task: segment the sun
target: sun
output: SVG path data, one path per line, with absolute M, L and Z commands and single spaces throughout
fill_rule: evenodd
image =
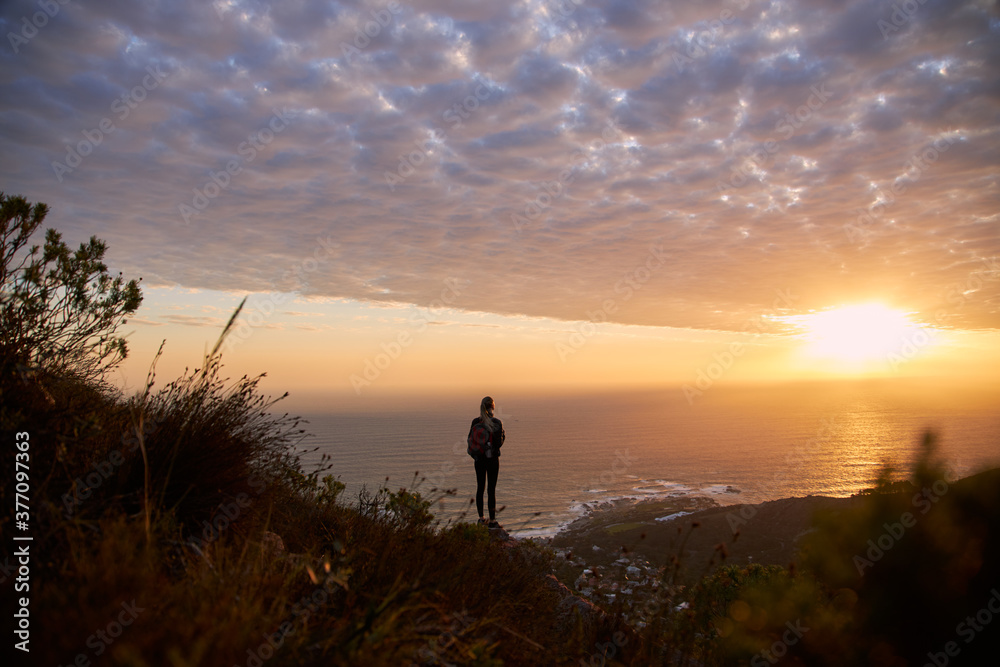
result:
M 795 317 L 795 322 L 805 329 L 804 338 L 806 342 L 803 351 L 807 356 L 836 362 L 846 370 L 869 365 L 876 361 L 884 361 L 892 355 L 897 353 L 921 331 L 921 327 L 910 320 L 908 313 L 890 308 L 878 303 L 871 303 L 839 307 L 834 309 Z

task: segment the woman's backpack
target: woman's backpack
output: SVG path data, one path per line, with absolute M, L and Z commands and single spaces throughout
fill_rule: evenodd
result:
M 491 459 L 494 454 L 492 440 L 492 433 L 481 422 L 473 425 L 468 436 L 468 454 L 475 459 L 482 458 Z

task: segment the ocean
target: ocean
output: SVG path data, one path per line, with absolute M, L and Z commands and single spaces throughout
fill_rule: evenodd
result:
M 997 392 L 917 388 L 908 382 L 846 381 L 772 386 L 712 388 L 691 405 L 679 389 L 621 391 L 576 395 L 493 395 L 506 432 L 497 489 L 501 523 L 517 536 L 549 536 L 592 507 L 611 500 L 707 496 L 724 505 L 814 494 L 844 497 L 868 487 L 887 463 L 903 475 L 911 471 L 927 428 L 938 434 L 937 456 L 946 462 L 952 480 L 1000 465 L 1000 408 Z M 455 489 L 456 495 L 442 498 L 432 511 L 442 519 L 474 518 L 475 474 L 464 443 L 471 420 L 478 415 L 479 395 L 462 402 L 427 399 L 407 402 L 404 410 L 352 411 L 350 405 L 332 406 L 329 412 L 303 415 L 310 436 L 302 445 L 318 449 L 302 459 L 311 467 L 323 452 L 329 456 L 333 474 L 348 486 L 343 498 L 351 502 L 362 487 L 415 488 L 426 497 L 437 497 L 439 489 Z

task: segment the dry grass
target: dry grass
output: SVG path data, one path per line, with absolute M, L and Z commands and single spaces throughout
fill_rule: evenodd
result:
M 427 510 L 437 498 L 423 498 L 416 491 L 379 489 L 348 504 L 337 496 L 342 488 L 321 468 L 305 474 L 300 464 L 303 431 L 295 417 L 274 414 L 274 402 L 259 395 L 257 378 L 223 379 L 218 354 L 210 354 L 201 367 L 157 390 L 153 371 L 144 392 L 130 399 L 71 380 L 42 375 L 5 380 L 5 396 L 17 391 L 18 401 L 3 404 L 4 430 L 30 430 L 35 474 L 34 550 L 47 557 L 33 563 L 32 609 L 39 629 L 31 657 L 43 664 L 71 664 L 82 654 L 86 660 L 128 665 L 385 664 L 572 664 L 608 636 L 555 631 L 557 595 L 545 581 L 552 554 L 534 543 L 506 544 L 491 539 L 486 528 L 468 523 L 437 525 Z M 276 552 L 271 532 L 280 535 L 287 550 Z M 0 494 L 8 501 L 11 489 L 3 483 Z M 96 631 L 115 632 L 106 643 Z M 126 626 L 116 625 L 121 614 L 128 616 Z
M 673 584 L 669 555 L 665 553 L 661 600 L 649 625 L 637 635 L 623 625 L 621 607 L 599 622 L 562 614 L 559 594 L 544 577 L 552 570 L 552 552 L 528 540 L 510 544 L 493 539 L 485 528 L 469 523 L 436 524 L 428 510 L 436 502 L 412 490 L 364 492 L 352 504 L 338 497 L 342 487 L 321 468 L 305 474 L 300 463 L 303 431 L 295 417 L 274 414 L 274 402 L 259 395 L 258 378 L 223 379 L 218 356 L 212 353 L 198 369 L 158 390 L 152 377 L 141 395 L 128 399 L 77 381 L 42 374 L 3 376 L 3 431 L 32 433 L 32 577 L 33 659 L 40 664 L 72 664 L 80 655 L 96 664 L 149 665 L 416 665 L 748 664 L 784 634 L 785 623 L 806 618 L 811 633 L 789 650 L 786 664 L 822 664 L 829 654 L 845 660 L 920 656 L 906 643 L 913 627 L 936 642 L 953 638 L 955 624 L 984 605 L 997 576 L 1000 503 L 996 475 L 948 492 L 894 550 L 863 577 L 851 576 L 851 558 L 914 502 L 894 489 L 875 494 L 855 516 L 829 519 L 812 538 L 808 573 L 778 568 L 723 568 L 687 589 Z M 917 480 L 930 486 L 942 473 L 927 460 Z M 617 631 L 630 638 L 609 657 L 604 649 Z M 0 501 L 13 505 L 10 476 L 0 481 Z M 984 632 L 975 649 L 996 649 Z M 919 599 L 933 600 L 934 611 L 920 613 Z M 0 558 L 12 558 L 10 542 L 4 541 Z M 287 548 L 276 550 L 276 532 Z

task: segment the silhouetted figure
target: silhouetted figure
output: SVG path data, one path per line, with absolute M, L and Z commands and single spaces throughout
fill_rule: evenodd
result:
M 499 469 L 500 449 L 505 439 L 505 435 L 501 421 L 493 417 L 495 406 L 493 399 L 488 396 L 482 399 L 480 407 L 480 416 L 472 421 L 468 437 L 468 452 L 474 460 L 477 483 L 476 503 L 480 522 L 492 527 L 499 527 L 496 517 L 496 503 L 495 492 Z M 484 517 L 483 494 L 485 488 L 488 492 L 489 522 Z

